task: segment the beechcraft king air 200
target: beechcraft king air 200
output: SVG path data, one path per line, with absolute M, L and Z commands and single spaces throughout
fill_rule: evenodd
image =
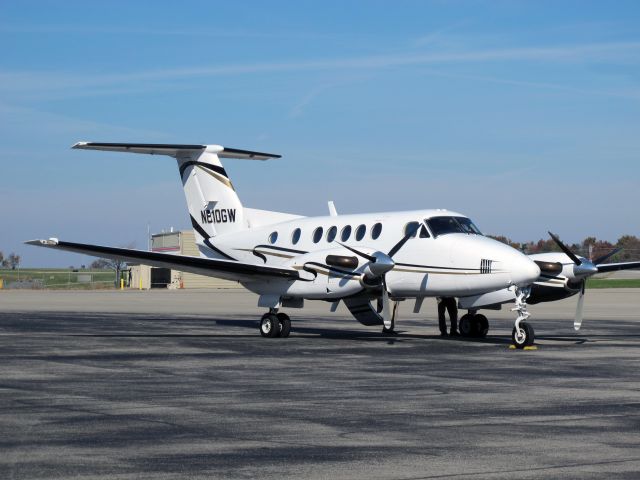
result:
M 69 242 L 54 238 L 26 242 L 34 245 L 167 268 L 238 281 L 249 290 L 259 295 L 258 305 L 267 309 L 260 323 L 260 333 L 266 337 L 287 337 L 291 326 L 289 317 L 279 310 L 286 308 L 302 308 L 305 300 L 331 301 L 333 311 L 341 300 L 356 320 L 367 326 L 382 326 L 385 332 L 393 331 L 398 300 L 414 299 L 416 313 L 425 297 L 444 296 L 463 298 L 506 289 L 513 292 L 517 313 L 513 333 L 515 346 L 524 347 L 533 343 L 533 329 L 525 321 L 528 316 L 526 301 L 532 284 L 539 279 L 541 268 L 531 259 L 517 250 L 483 235 L 469 218 L 461 214 L 445 210 L 428 210 L 340 215 L 331 207 L 329 216 L 311 217 L 248 208 L 243 206 L 220 160 L 224 158 L 267 160 L 281 157 L 272 154 L 227 148 L 217 145 L 183 145 L 80 142 L 74 145 L 75 149 L 99 150 L 168 156 L 176 159 L 200 256 L 195 257 Z

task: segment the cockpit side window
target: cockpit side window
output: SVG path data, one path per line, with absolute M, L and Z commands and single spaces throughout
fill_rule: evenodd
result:
M 470 219 L 465 217 L 455 217 L 456 219 L 460 224 L 462 228 L 465 233 L 483 235 L 480 231 Z

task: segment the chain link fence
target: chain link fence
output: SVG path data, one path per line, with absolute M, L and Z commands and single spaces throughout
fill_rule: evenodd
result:
M 115 272 L 111 270 L 102 270 L 50 269 L 46 270 L 28 269 L 17 269 L 13 270 L 0 270 L 0 288 L 7 289 L 114 289 Z

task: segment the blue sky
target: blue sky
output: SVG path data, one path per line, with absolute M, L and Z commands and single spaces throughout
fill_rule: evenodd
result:
M 639 193 L 640 161 L 640 4 L 635 1 L 598 2 L 442 1 L 363 2 L 0 2 L 0 24 L 0 251 L 22 253 L 24 266 L 69 266 L 88 261 L 80 257 L 21 245 L 22 240 L 53 236 L 81 242 L 146 247 L 146 229 L 187 228 L 189 223 L 176 165 L 168 158 L 69 150 L 76 140 L 216 144 L 283 154 L 283 159 L 270 162 L 224 162 L 246 206 L 312 215 L 326 213 L 326 200 L 333 199 L 341 213 L 446 207 L 468 214 L 487 233 L 504 234 L 518 241 L 541 239 L 549 228 L 571 242 L 592 235 L 613 241 L 623 234 L 640 235 Z

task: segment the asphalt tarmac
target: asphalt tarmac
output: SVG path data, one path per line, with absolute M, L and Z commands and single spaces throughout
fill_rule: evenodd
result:
M 68 292 L 0 291 L 0 479 L 258 478 L 363 479 L 497 478 L 501 479 L 640 478 L 640 290 L 587 290 L 583 331 L 575 333 L 571 324 L 576 299 L 530 307 L 539 349 L 532 351 L 509 350 L 512 312 L 491 312 L 489 338 L 479 341 L 439 338 L 433 301 L 425 302 L 421 316 L 409 313 L 413 305 L 401 304 L 398 336 L 387 337 L 350 319 L 345 309 L 329 314 L 329 303 L 309 303 L 304 310 L 287 310 L 292 318 L 292 335 L 287 339 L 264 339 L 258 334 L 256 296 L 240 291 Z

